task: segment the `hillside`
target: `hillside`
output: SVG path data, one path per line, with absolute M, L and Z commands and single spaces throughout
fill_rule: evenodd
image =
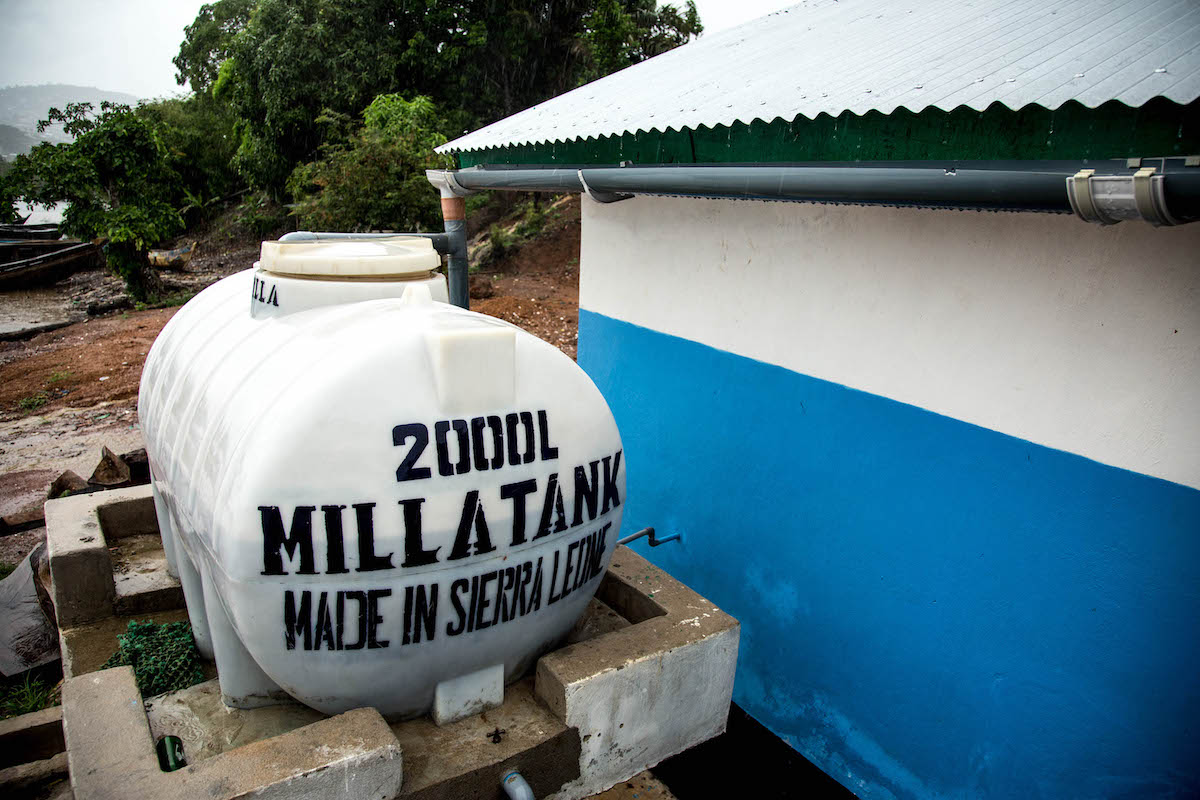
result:
M 0 124 L 0 156 L 10 156 L 15 154 L 28 152 L 34 145 L 38 144 L 40 140 L 18 128 L 7 124 Z
M 68 141 L 60 126 L 53 126 L 40 135 L 36 131 L 38 121 L 45 118 L 50 107 L 64 108 L 70 102 L 89 102 L 98 108 L 102 101 L 135 105 L 138 101 L 137 97 L 130 94 L 87 87 L 62 84 L 46 84 L 35 86 L 15 86 L 0 88 L 0 126 L 10 126 L 26 134 L 36 142 L 45 139 L 56 142 Z M 6 145 L 0 145 L 0 153 L 24 152 L 20 150 L 9 150 Z

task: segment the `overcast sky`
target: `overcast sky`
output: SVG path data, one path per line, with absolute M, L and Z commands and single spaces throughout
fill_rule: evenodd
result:
M 0 86 L 64 83 L 130 93 L 143 98 L 166 96 L 182 91 L 173 80 L 175 72 L 171 59 L 176 55 L 186 27 L 206 0 L 0 0 Z M 706 32 L 715 32 L 793 4 L 796 0 L 696 0 Z

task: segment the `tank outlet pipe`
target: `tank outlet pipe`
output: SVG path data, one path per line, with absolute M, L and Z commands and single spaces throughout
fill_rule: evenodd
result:
M 614 202 L 639 194 L 928 207 L 1070 213 L 1077 211 L 1073 198 L 1079 196 L 1077 176 L 1082 168 L 1094 169 L 1096 175 L 1131 175 L 1125 160 L 1112 162 L 957 162 L 949 166 L 917 162 L 907 164 L 723 165 L 658 165 L 591 168 L 565 167 L 535 168 L 513 167 L 475 167 L 454 172 L 434 171 L 427 173 L 433 185 L 454 187 L 461 192 L 492 189 L 584 193 L 601 202 Z M 1183 158 L 1160 159 L 1151 202 L 1142 202 L 1138 208 L 1157 208 L 1156 217 L 1138 216 L 1162 224 L 1200 220 L 1200 169 L 1186 166 Z
M 452 172 L 447 171 L 429 170 L 426 174 L 431 183 L 439 190 L 445 233 L 448 238 L 447 249 L 447 272 L 450 303 L 465 309 L 469 309 L 468 269 L 465 213 L 465 197 L 470 191 L 458 184 Z
M 519 772 L 514 770 L 506 774 L 501 780 L 501 785 L 507 797 L 511 800 L 535 800 L 535 796 L 530 786 Z
M 654 527 L 648 527 L 631 535 L 618 540 L 617 545 L 626 545 L 646 536 L 651 547 L 657 547 L 661 545 L 672 541 L 681 540 L 682 534 L 677 534 L 657 539 Z
M 387 233 L 368 233 L 295 231 L 282 235 L 278 241 L 289 242 L 335 241 L 380 239 L 400 237 L 417 237 L 430 239 L 436 251 L 445 255 L 450 250 L 450 239 L 446 233 L 425 233 L 409 232 Z

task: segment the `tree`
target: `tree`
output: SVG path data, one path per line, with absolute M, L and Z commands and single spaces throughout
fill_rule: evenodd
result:
M 8 176 L 12 169 L 12 164 L 0 156 L 0 224 L 16 224 L 20 219 L 16 207 L 18 197 L 16 190 Z
M 425 178 L 424 169 L 447 166 L 432 150 L 447 140 L 439 130 L 441 123 L 435 106 L 429 98 L 420 95 L 408 101 L 398 94 L 379 95 L 363 113 L 364 127 L 346 142 L 323 147 L 321 160 L 298 166 L 287 183 L 296 201 L 293 211 L 303 225 L 319 230 L 438 230 L 441 226 L 439 199 Z M 352 121 L 339 115 L 322 118 L 327 124 L 345 129 Z
M 426 63 L 414 54 L 427 48 L 420 35 L 426 11 L 412 3 L 399 4 L 383 0 L 259 0 L 246 26 L 231 42 L 231 56 L 222 67 L 215 88 L 218 98 L 227 98 L 239 119 L 240 144 L 234 165 L 255 185 L 279 193 L 294 165 L 313 156 L 322 143 L 322 129 L 315 121 L 327 110 L 357 117 L 376 95 L 403 88 L 418 89 L 426 84 Z
M 124 105 L 104 103 L 95 115 L 90 103 L 71 103 L 62 111 L 53 107 L 39 124 L 39 132 L 52 123 L 63 122 L 65 132 L 75 140 L 66 144 L 40 144 L 29 153 L 18 157 L 8 178 L 11 192 L 25 201 L 48 207 L 63 201 L 68 204 L 60 227 L 65 233 L 87 239 L 103 239 L 106 260 L 113 272 L 124 278 L 130 293 L 139 299 L 152 298 L 161 288 L 161 281 L 145 261 L 148 248 L 181 230 L 183 223 L 171 200 L 181 184 L 154 123 Z
M 588 46 L 590 59 L 584 79 L 592 80 L 661 54 L 690 41 L 702 33 L 703 28 L 693 0 L 688 0 L 682 13 L 672 5 L 657 6 L 655 0 L 597 0 L 586 20 L 585 40 Z
M 245 185 L 231 163 L 238 147 L 234 115 L 229 107 L 206 94 L 195 94 L 188 98 L 162 100 L 140 105 L 135 112 L 153 125 L 166 151 L 170 166 L 180 177 L 179 194 L 175 199 L 184 207 L 186 216 L 192 220 L 203 217 L 223 200 L 234 194 Z
M 442 109 L 448 130 L 456 131 L 490 122 L 561 93 L 591 79 L 687 41 L 703 29 L 692 3 L 683 14 L 668 5 L 659 10 L 654 0 L 431 0 L 421 3 L 398 3 L 390 0 L 221 0 L 204 8 L 190 27 L 175 64 L 197 92 L 210 86 L 214 97 L 228 102 L 237 119 L 239 145 L 234 165 L 252 184 L 280 196 L 294 165 L 313 159 L 331 129 L 316 122 L 340 114 L 355 120 L 376 95 L 394 93 L 427 96 Z
M 200 95 L 210 92 L 217 79 L 221 64 L 229 58 L 231 44 L 235 36 L 247 25 L 256 0 L 218 0 L 213 3 L 202 6 L 193 22 L 185 28 L 185 37 L 173 62 L 177 70 L 176 80 L 179 85 L 189 85 L 195 94 Z

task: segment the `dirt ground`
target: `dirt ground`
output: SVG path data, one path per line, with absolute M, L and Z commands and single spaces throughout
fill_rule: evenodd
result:
M 138 387 L 146 353 L 177 307 L 137 310 L 125 297 L 116 279 L 99 270 L 77 275 L 52 287 L 23 292 L 0 293 L 0 322 L 71 320 L 73 324 L 23 340 L 0 342 L 0 517 L 43 498 L 50 481 L 66 468 L 88 478 L 104 445 L 118 453 L 141 447 L 136 406 Z M 504 257 L 473 272 L 471 309 L 514 323 L 576 357 L 578 309 L 579 199 L 573 196 L 548 205 L 545 226 L 538 235 L 508 249 Z M 162 273 L 168 292 L 181 298 L 254 263 L 258 254 L 256 242 L 213 240 L 201 240 L 195 256 L 184 271 Z M 36 543 L 36 537 L 0 537 L 0 559 L 11 562 Z M 88 311 L 115 306 L 117 310 L 91 317 Z
M 569 196 L 549 206 L 547 230 L 495 265 L 476 271 L 476 283 L 490 284 L 493 296 L 470 301 L 472 309 L 510 322 L 553 344 L 575 359 L 578 334 L 580 213 L 579 196 Z

